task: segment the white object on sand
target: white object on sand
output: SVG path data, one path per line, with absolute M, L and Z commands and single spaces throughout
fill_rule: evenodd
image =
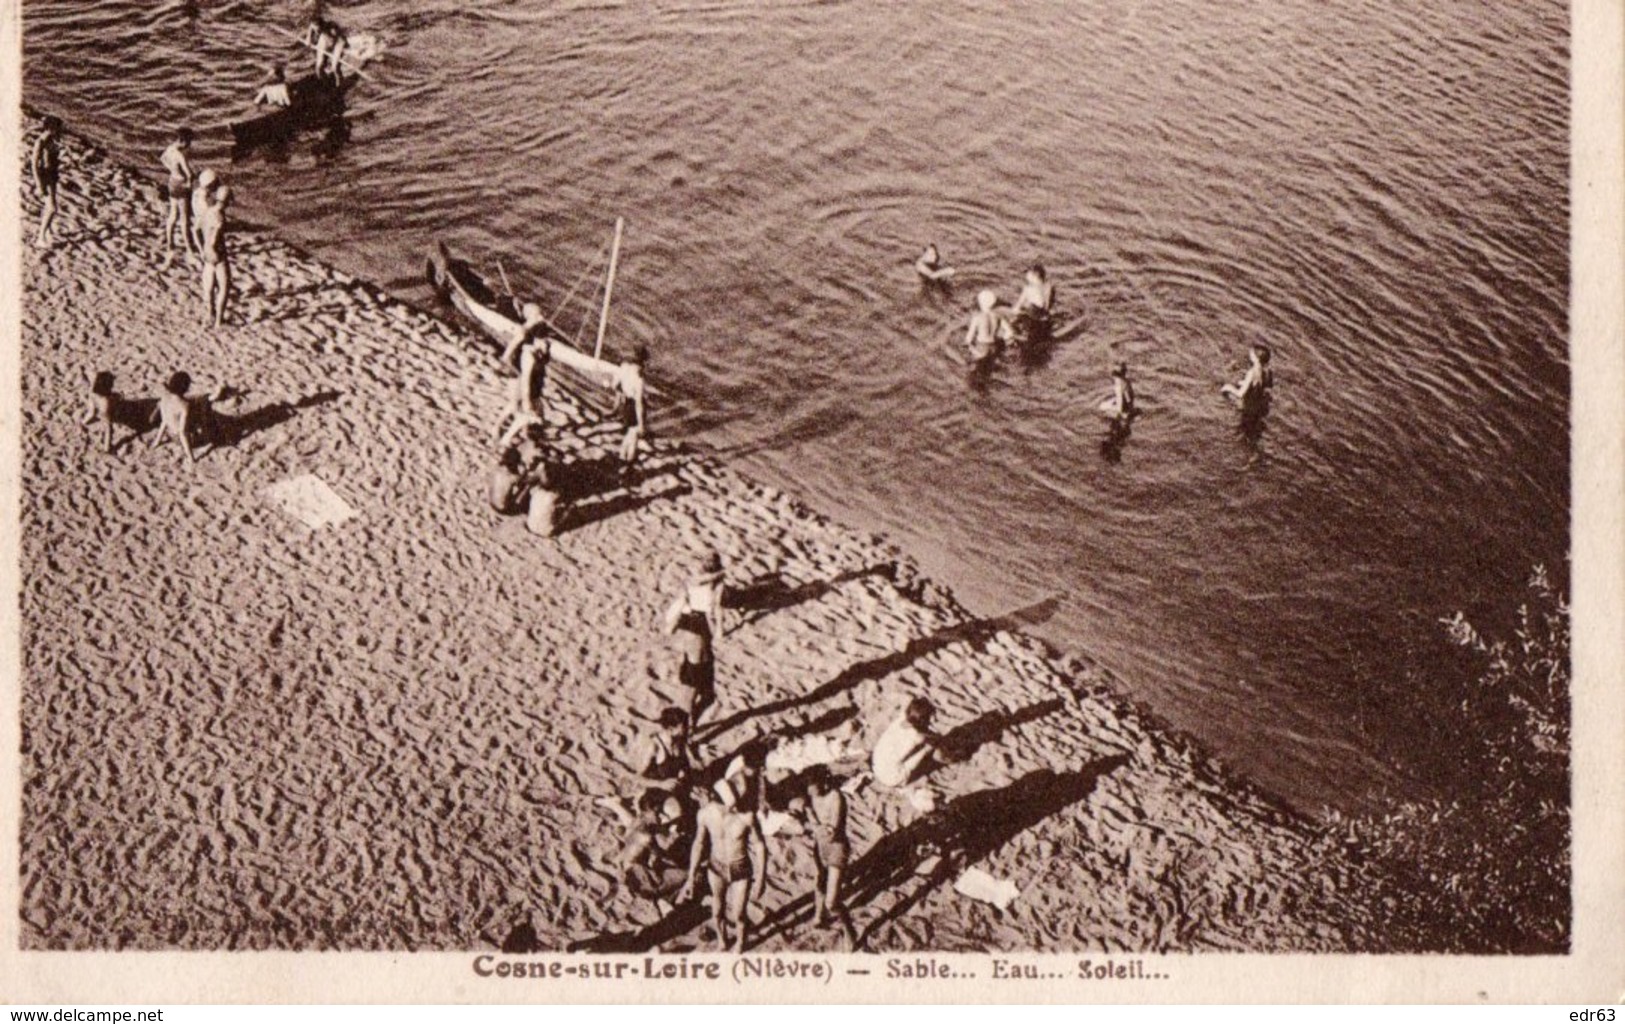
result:
M 263 492 L 266 499 L 285 513 L 314 529 L 342 524 L 359 514 L 319 477 L 312 474 L 304 474 L 279 481 L 266 487 Z
M 842 742 L 839 738 L 823 735 L 813 735 L 784 742 L 768 753 L 766 760 L 766 768 L 793 771 L 800 771 L 814 765 L 834 763 L 861 754 L 862 750 L 851 744 Z
M 1020 894 L 1020 890 L 1014 883 L 1006 879 L 998 879 L 984 871 L 974 867 L 966 870 L 954 884 L 955 891 L 967 897 L 991 904 L 1003 912 Z

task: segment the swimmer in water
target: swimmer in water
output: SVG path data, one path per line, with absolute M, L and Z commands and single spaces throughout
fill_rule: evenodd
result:
M 1023 287 L 1011 311 L 1013 316 L 1026 316 L 1047 322 L 1053 309 L 1054 301 L 1054 286 L 1047 279 L 1047 272 L 1041 263 L 1034 263 L 1026 273 Z
M 1126 363 L 1120 362 L 1113 367 L 1112 374 L 1113 394 L 1101 402 L 1098 407 L 1100 411 L 1119 423 L 1125 423 L 1135 415 L 1135 398 L 1133 386 L 1128 377 L 1128 369 Z
M 271 81 L 259 90 L 253 101 L 256 106 L 266 105 L 283 108 L 291 106 L 291 100 L 284 67 L 280 65 L 273 68 Z
M 917 272 L 923 279 L 934 283 L 945 282 L 951 279 L 956 272 L 954 268 L 942 266 L 940 254 L 935 244 L 931 243 L 927 245 L 920 257 L 916 260 L 914 265 Z
M 1267 345 L 1257 343 L 1251 346 L 1249 353 L 1249 368 L 1241 380 L 1235 384 L 1226 383 L 1221 386 L 1222 393 L 1244 408 L 1255 408 L 1257 403 L 1268 396 L 1273 387 L 1273 371 L 1270 367 L 1271 351 Z
M 1008 324 L 1003 314 L 998 308 L 997 294 L 990 289 L 983 289 L 977 296 L 977 310 L 970 316 L 965 337 L 965 345 L 972 364 L 981 366 L 996 354 L 1000 343 L 1008 337 Z

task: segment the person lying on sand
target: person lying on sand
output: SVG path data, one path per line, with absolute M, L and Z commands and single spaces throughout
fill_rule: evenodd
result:
M 621 857 L 622 881 L 628 891 L 639 898 L 652 901 L 661 914 L 669 913 L 690 876 L 684 865 L 683 850 L 685 845 L 692 847 L 692 837 L 686 825 L 682 802 L 668 791 L 654 788 L 647 791 L 639 801 L 639 811 L 630 826 Z
M 998 308 L 998 296 L 992 289 L 983 289 L 977 296 L 977 309 L 971 316 L 967 325 L 965 343 L 972 365 L 984 364 L 996 354 L 1001 341 L 1007 337 L 1009 332 L 1008 324 L 1003 311 Z
M 914 264 L 918 274 L 927 281 L 935 283 L 949 281 L 956 273 L 955 268 L 943 266 L 941 262 L 941 257 L 935 244 L 930 242 Z
M 167 212 L 165 217 L 163 239 L 165 248 L 164 269 L 172 264 L 176 229 L 179 228 L 181 240 L 189 255 L 193 248 L 190 204 L 193 176 L 188 157 L 194 135 L 190 128 L 183 127 L 178 130 L 172 143 L 161 154 L 160 161 L 167 174 L 165 193 L 167 197 Z
M 35 143 L 29 163 L 30 171 L 41 201 L 41 214 L 35 241 L 36 247 L 43 248 L 49 245 L 54 221 L 57 214 L 61 164 L 60 145 L 62 121 L 54 115 L 44 117 L 42 131 Z
M 637 457 L 639 441 L 646 434 L 646 411 L 644 370 L 648 354 L 646 346 L 638 345 L 630 357 L 619 365 L 614 383 L 617 396 L 617 412 L 624 432 L 619 452 L 620 472 L 623 483 L 631 483 Z
M 817 763 L 806 770 L 806 795 L 798 815 L 811 837 L 815 871 L 814 903 L 816 927 L 826 927 L 833 921 L 841 927 L 849 951 L 856 946 L 857 937 L 841 899 L 841 882 L 850 860 L 850 845 L 847 834 L 848 806 L 846 796 L 835 783 L 835 778 L 827 765 Z
M 205 323 L 217 328 L 223 325 L 231 290 L 231 278 L 227 245 L 226 214 L 232 195 L 229 187 L 221 184 L 211 197 L 206 195 L 198 225 L 202 262 L 202 295 L 205 307 Z
M 683 709 L 669 705 L 661 711 L 655 723 L 656 729 L 646 734 L 642 740 L 635 761 L 636 770 L 644 779 L 677 782 L 686 777 L 691 767 L 689 752 L 689 716 Z
M 1273 388 L 1273 371 L 1270 367 L 1271 352 L 1267 345 L 1258 343 L 1251 346 L 1249 353 L 1249 368 L 1240 381 L 1233 385 L 1228 383 L 1221 385 L 1222 393 L 1244 407 L 1250 407 Z
M 533 424 L 544 425 L 545 419 L 543 398 L 550 359 L 550 346 L 548 340 L 539 334 L 529 334 L 518 349 L 518 374 L 510 388 L 510 401 L 497 426 L 499 444 L 507 445 L 523 430 Z M 539 310 L 532 304 L 526 311 L 535 310 L 539 317 Z
M 1135 415 L 1135 399 L 1133 386 L 1128 377 L 1128 369 L 1126 363 L 1120 362 L 1113 367 L 1112 374 L 1113 394 L 1101 402 L 1098 407 L 1100 411 L 1117 422 L 1125 422 Z
M 678 679 L 691 695 L 690 728 L 696 726 L 702 713 L 715 697 L 715 667 L 713 639 L 723 634 L 723 569 L 720 556 L 712 551 L 701 562 L 695 575 L 669 607 L 664 618 L 665 632 L 675 639 L 679 654 Z
M 765 891 L 767 878 L 766 841 L 754 808 L 742 804 L 739 792 L 725 781 L 717 786 L 717 798 L 703 806 L 698 813 L 686 880 L 675 901 L 680 904 L 694 897 L 699 870 L 704 863 L 709 884 L 712 919 L 719 951 L 729 950 L 729 924 L 733 926 L 732 951 L 742 954 L 748 942 L 748 909 L 751 898 L 760 899 Z
M 270 106 L 285 108 L 292 104 L 284 66 L 278 65 L 272 69 L 270 81 L 257 92 L 253 101 L 255 106 Z

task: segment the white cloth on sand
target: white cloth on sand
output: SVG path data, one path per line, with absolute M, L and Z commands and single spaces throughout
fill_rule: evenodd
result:
M 266 487 L 263 492 L 266 499 L 285 513 L 314 529 L 342 524 L 359 514 L 322 480 L 313 474 L 304 474 L 276 482 Z
M 1020 890 L 1015 884 L 1007 879 L 999 879 L 978 868 L 973 867 L 966 870 L 954 884 L 955 891 L 967 897 L 991 904 L 1003 912 L 1020 894 Z

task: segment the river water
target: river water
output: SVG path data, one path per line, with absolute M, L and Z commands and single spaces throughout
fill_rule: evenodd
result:
M 647 341 L 668 403 L 655 422 L 852 524 L 889 534 L 985 615 L 1060 598 L 1037 633 L 1112 667 L 1136 698 L 1299 806 L 1365 807 L 1382 792 L 1432 792 L 1450 753 L 1422 740 L 1449 671 L 1436 621 L 1459 609 L 1493 620 L 1513 605 L 1532 563 L 1568 575 L 1568 399 L 1567 6 L 1552 0 L 1154 0 L 907 3 L 570 3 L 370 0 L 328 8 L 347 29 L 377 34 L 387 49 L 352 96 L 348 141 L 336 150 L 302 139 L 280 160 L 248 158 L 230 168 L 241 212 L 350 271 L 427 302 L 422 256 L 440 238 L 554 302 L 602 258 L 615 216 L 629 221 L 608 337 L 615 348 Z M 174 124 L 204 127 L 200 163 L 227 162 L 223 131 L 309 10 L 303 3 L 26 0 L 24 98 L 148 169 Z M 941 351 L 982 286 L 1011 297 L 1023 267 L 1044 261 L 1078 335 L 973 385 Z M 1244 435 L 1218 389 L 1255 339 L 1273 345 L 1279 385 L 1261 436 Z M 1094 409 L 1116 359 L 1129 362 L 1145 411 L 1115 452 Z M 933 239 L 960 272 L 951 292 L 922 291 L 909 263 Z

